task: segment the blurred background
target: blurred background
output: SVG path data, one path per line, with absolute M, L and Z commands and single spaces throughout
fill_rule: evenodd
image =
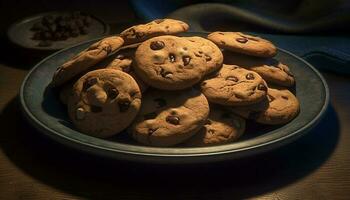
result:
M 37 0 L 33 1 L 19 0 L 13 0 L 9 1 L 1 0 L 0 7 L 1 16 L 0 20 L 1 38 L 3 50 L 13 49 L 20 54 L 28 55 L 26 50 L 19 48 L 15 38 L 9 37 L 9 28 L 17 23 L 21 23 L 30 17 L 53 11 L 81 11 L 97 17 L 109 26 L 108 34 L 118 33 L 132 25 L 158 18 L 170 17 L 182 20 L 191 25 L 191 31 L 242 31 L 256 33 L 273 41 L 279 46 L 305 58 L 319 68 L 344 73 L 349 73 L 348 66 L 350 59 L 349 25 L 350 19 L 350 1 L 346 0 L 241 0 L 219 0 L 215 1 L 183 0 L 154 0 L 144 1 L 140 0 L 126 1 L 94 0 Z M 38 53 L 33 51 L 32 56 L 40 55 L 39 59 L 49 54 L 42 51 Z M 11 55 L 2 55 L 2 60 L 11 59 Z M 16 35 L 20 34 L 22 30 L 15 30 Z

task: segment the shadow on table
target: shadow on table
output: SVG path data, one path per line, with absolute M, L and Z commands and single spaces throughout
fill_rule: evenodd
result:
M 152 199 L 165 197 L 182 198 L 188 199 L 192 198 L 217 199 L 218 197 L 247 198 L 278 189 L 294 182 L 302 178 L 318 168 L 329 158 L 338 143 L 339 133 L 339 124 L 337 114 L 331 105 L 328 109 L 324 118 L 314 130 L 293 143 L 274 151 L 243 159 L 213 164 L 190 165 L 184 166 L 150 165 L 114 161 L 92 156 L 68 149 L 44 137 L 38 133 L 21 118 L 17 99 L 10 101 L 0 117 L 0 121 L 3 127 L 0 142 L 1 147 L 10 160 L 17 166 L 35 179 L 70 194 L 92 199 L 124 198 L 133 197 L 137 199 L 142 198 Z

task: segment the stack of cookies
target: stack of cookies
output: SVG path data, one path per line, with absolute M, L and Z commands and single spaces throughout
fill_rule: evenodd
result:
M 170 19 L 158 19 L 146 24 L 137 25 L 129 28 L 118 35 L 102 39 L 66 62 L 56 70 L 51 85 L 60 89 L 60 100 L 67 105 L 69 116 L 76 128 L 83 133 L 100 138 L 107 138 L 117 134 L 125 134 L 142 144 L 154 146 L 172 146 L 180 144 L 187 146 L 207 146 L 235 142 L 245 132 L 246 118 L 262 124 L 285 124 L 294 118 L 299 112 L 299 104 L 297 98 L 287 89 L 295 84 L 294 78 L 288 67 L 272 57 L 276 55 L 276 47 L 270 42 L 261 38 L 235 32 L 212 32 L 207 38 L 197 37 L 181 37 L 176 35 L 188 30 L 189 26 L 181 21 Z

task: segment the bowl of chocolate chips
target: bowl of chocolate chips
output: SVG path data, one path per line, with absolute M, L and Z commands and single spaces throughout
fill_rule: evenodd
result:
M 9 40 L 16 45 L 27 49 L 46 50 L 59 50 L 78 43 L 95 38 L 101 37 L 109 34 L 109 26 L 102 20 L 88 13 L 77 11 L 72 12 L 52 12 L 40 14 L 23 19 L 10 26 L 7 33 Z

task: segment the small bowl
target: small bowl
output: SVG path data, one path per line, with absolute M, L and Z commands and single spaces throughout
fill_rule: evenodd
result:
M 84 35 L 80 35 L 76 37 L 71 37 L 65 40 L 59 41 L 52 41 L 52 44 L 49 46 L 38 46 L 39 40 L 33 40 L 32 38 L 35 32 L 31 30 L 34 24 L 41 21 L 43 17 L 49 15 L 53 16 L 57 16 L 66 15 L 72 12 L 46 12 L 48 13 L 43 13 L 20 20 L 11 25 L 7 32 L 7 35 L 10 41 L 16 45 L 27 49 L 42 50 L 48 50 L 50 51 L 55 50 L 59 50 L 73 45 L 79 43 L 104 36 L 109 34 L 110 29 L 108 25 L 102 20 L 93 15 L 81 12 L 83 14 L 88 15 L 91 19 L 91 23 L 88 29 L 88 34 Z

